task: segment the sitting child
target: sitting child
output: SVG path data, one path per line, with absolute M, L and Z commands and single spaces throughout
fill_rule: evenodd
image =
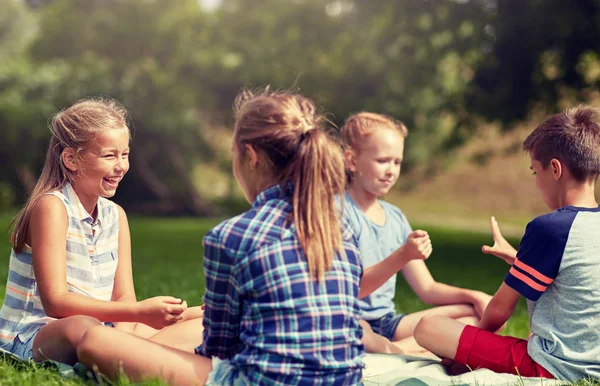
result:
M 420 230 L 413 231 L 402 211 L 379 198 L 388 193 L 399 177 L 403 158 L 404 140 L 408 130 L 402 123 L 382 115 L 363 112 L 349 117 L 341 129 L 341 134 L 344 145 L 347 173 L 349 183 L 343 203 L 345 215 L 349 220 L 358 242 L 365 271 L 361 283 L 361 309 L 365 333 L 363 341 L 368 352 L 404 353 L 409 354 L 430 354 L 416 344 L 412 335 L 416 324 L 424 315 L 442 315 L 468 323 L 477 323 L 491 297 L 483 292 L 454 287 L 435 281 L 424 262 L 432 252 L 432 244 L 427 232 Z M 438 306 L 424 311 L 407 314 L 396 314 L 394 300 L 396 285 L 396 273 L 400 270 L 410 286 L 420 299 L 426 303 Z
M 518 251 L 511 247 L 502 236 L 493 217 L 492 228 L 495 243 L 494 247 L 484 247 L 484 252 L 496 255 L 512 265 L 477 326 L 466 326 L 457 321 L 439 316 L 424 317 L 416 328 L 415 337 L 419 344 L 437 354 L 474 369 L 482 367 L 498 372 L 517 374 L 522 376 L 552 378 L 575 382 L 587 377 L 600 378 L 600 282 L 597 277 L 600 272 L 600 209 L 594 195 L 595 183 L 600 173 L 600 114 L 596 109 L 581 106 L 550 117 L 537 127 L 524 142 L 523 147 L 529 154 L 536 185 L 543 199 L 552 212 L 534 219 L 528 224 Z M 521 295 L 527 299 L 531 332 L 529 340 L 497 335 L 493 332 L 504 324 L 512 314 Z
M 118 329 L 189 351 L 194 350 L 189 342 L 190 334 L 201 340 L 202 313 L 199 307 L 188 309 L 185 302 L 171 296 L 160 296 L 136 302 L 131 265 L 131 247 L 127 218 L 122 208 L 106 198 L 114 196 L 120 182 L 129 169 L 130 133 L 127 123 L 127 112 L 117 101 L 106 99 L 86 99 L 78 102 L 55 115 L 50 126 L 52 135 L 42 173 L 27 204 L 15 219 L 5 298 L 0 313 L 0 347 L 26 360 L 41 361 L 47 359 L 73 364 L 77 361 L 76 347 L 87 330 L 104 322 L 113 322 Z M 187 341 L 178 341 L 182 335 L 187 335 Z
M 116 379 L 121 368 L 132 378 L 139 379 L 149 376 L 161 377 L 175 384 L 258 385 L 352 385 L 362 383 L 362 330 L 359 325 L 360 313 L 358 298 L 362 270 L 356 245 L 349 229 L 342 225 L 335 198 L 344 191 L 344 170 L 343 155 L 337 143 L 327 135 L 311 101 L 299 95 L 266 91 L 256 95 L 244 93 L 238 98 L 232 150 L 234 175 L 252 208 L 212 229 L 204 238 L 204 265 L 206 277 L 204 339 L 196 355 L 160 345 L 108 328 L 96 327 L 87 332 L 78 350 L 80 361 L 90 367 L 96 366 L 104 373 Z

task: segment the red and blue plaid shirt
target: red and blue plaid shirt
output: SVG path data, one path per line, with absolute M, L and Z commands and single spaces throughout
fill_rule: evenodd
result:
M 343 226 L 343 253 L 337 254 L 331 268 L 320 282 L 311 278 L 305 256 L 294 227 L 290 220 L 292 185 L 275 185 L 259 194 L 250 210 L 215 227 L 204 238 L 205 253 L 204 260 L 206 282 L 203 344 L 196 349 L 198 354 L 228 359 L 240 373 L 255 385 L 309 385 L 358 384 L 362 383 L 362 330 L 359 325 L 360 313 L 358 298 L 362 268 L 356 243 L 349 227 Z

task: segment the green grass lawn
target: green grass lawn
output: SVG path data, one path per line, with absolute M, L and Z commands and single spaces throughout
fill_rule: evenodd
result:
M 185 299 L 191 305 L 200 305 L 204 289 L 204 279 L 202 265 L 202 237 L 218 220 L 181 218 L 153 218 L 131 217 L 130 222 L 132 242 L 134 279 L 138 299 L 159 295 L 171 295 Z M 435 279 L 450 284 L 484 291 L 493 294 L 500 284 L 509 267 L 503 261 L 481 253 L 481 245 L 491 241 L 491 237 L 487 235 L 437 228 L 432 228 L 422 224 L 414 224 L 415 229 L 420 228 L 429 230 L 435 250 L 427 263 Z M 19 371 L 6 362 L 0 361 L 0 384 L 84 384 L 74 380 L 68 383 L 50 370 L 37 370 Z M 397 287 L 396 305 L 398 312 L 412 312 L 428 308 L 417 299 L 405 282 L 400 276 Z M 528 319 L 525 303 L 521 302 L 503 333 L 524 337 L 528 334 Z M 5 234 L 0 245 L 0 295 L 4 295 L 10 249 L 9 243 Z M 5 230 L 9 221 L 9 216 L 1 216 L 0 221 L 0 229 Z M 517 246 L 517 240 L 511 240 L 512 244 Z

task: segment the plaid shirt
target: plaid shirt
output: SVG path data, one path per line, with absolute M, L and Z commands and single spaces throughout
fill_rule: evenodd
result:
M 259 194 L 250 210 L 215 227 L 204 238 L 205 253 L 204 260 L 206 282 L 203 344 L 197 348 L 197 353 L 209 357 L 227 358 L 238 372 L 255 385 L 311 385 L 360 384 L 362 380 L 362 330 L 359 324 L 360 312 L 358 297 L 362 269 L 355 240 L 348 227 L 344 226 L 343 239 L 344 254 L 337 255 L 330 269 L 321 281 L 311 279 L 305 257 L 294 227 L 290 222 L 292 185 L 276 185 Z

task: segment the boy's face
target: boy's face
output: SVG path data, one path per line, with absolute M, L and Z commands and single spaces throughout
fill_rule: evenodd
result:
M 393 129 L 383 127 L 375 130 L 363 143 L 363 145 L 359 151 L 354 153 L 354 157 L 351 157 L 348 167 L 352 171 L 354 175 L 352 184 L 354 188 L 364 189 L 366 192 L 379 197 L 385 195 L 397 181 L 400 173 L 404 147 L 404 137 L 397 131 Z
M 554 172 L 552 162 L 544 169 L 542 163 L 534 158 L 530 153 L 531 164 L 530 168 L 535 176 L 536 180 L 536 186 L 547 206 L 552 210 L 557 210 L 560 206 L 558 202 L 558 184 Z

